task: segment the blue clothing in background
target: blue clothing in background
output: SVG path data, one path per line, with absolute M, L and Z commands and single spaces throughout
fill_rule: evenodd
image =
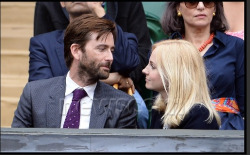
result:
M 241 116 L 242 115 L 231 113 L 219 112 L 220 118 L 221 118 L 221 122 L 224 122 L 221 125 L 220 130 L 244 130 L 244 121 Z
M 133 95 L 137 103 L 137 108 L 138 112 L 137 115 L 137 122 L 138 128 L 145 129 L 147 128 L 148 119 L 149 115 L 148 110 L 145 103 L 143 99 L 140 95 L 136 89 L 135 92 Z
M 240 127 L 243 122 L 242 117 L 246 116 L 245 115 L 245 109 L 244 111 L 245 103 L 245 73 L 244 68 L 245 64 L 244 41 L 242 39 L 226 34 L 222 32 L 216 31 L 215 36 L 213 40 L 213 44 L 203 56 L 206 68 L 209 90 L 210 88 L 211 98 L 214 99 L 224 97 L 231 97 L 235 98 L 238 104 L 240 111 L 240 115 L 234 114 L 224 114 L 221 112 L 219 113 L 222 119 L 222 124 L 220 129 L 235 129 L 240 128 L 244 128 L 244 124 Z M 173 38 L 181 38 L 181 34 L 177 32 L 170 37 Z M 235 115 L 235 119 L 231 118 Z M 234 126 L 238 126 L 237 128 Z
M 209 83 L 208 82 L 212 98 L 213 99 L 223 97 L 231 97 L 235 98 L 237 102 L 240 109 L 240 113 L 243 118 L 245 113 L 244 109 L 245 97 L 245 73 L 244 68 L 245 64 L 244 47 L 244 42 L 242 39 L 217 31 L 215 36 L 213 40 L 213 44 L 204 55 L 204 58 L 207 71 L 207 75 Z

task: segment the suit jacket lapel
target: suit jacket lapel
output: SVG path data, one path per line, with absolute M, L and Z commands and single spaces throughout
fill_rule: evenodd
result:
M 65 96 L 66 80 L 66 76 L 63 76 L 63 77 L 56 81 L 54 82 L 56 83 L 54 87 L 53 85 L 52 87 L 49 91 L 49 96 L 50 98 L 48 103 L 47 104 L 47 127 L 50 128 L 60 128 L 61 122 L 62 113 L 63 109 L 64 100 Z
M 107 118 L 108 110 L 109 98 L 108 100 L 105 96 L 105 89 L 103 87 L 102 83 L 98 82 L 97 83 L 97 84 L 94 95 L 92 107 L 91 112 L 89 128 L 104 128 L 105 123 Z

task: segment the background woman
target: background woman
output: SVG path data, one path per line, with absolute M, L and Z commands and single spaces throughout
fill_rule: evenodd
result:
M 150 58 L 149 63 L 143 71 L 146 76 L 146 88 L 160 93 L 159 94 L 152 108 L 152 113 L 151 128 L 161 128 L 194 129 L 219 129 L 220 121 L 220 117 L 212 105 L 207 84 L 205 69 L 203 61 L 196 48 L 189 42 L 182 40 L 166 40 L 154 44 L 152 48 L 152 54 Z
M 221 117 L 222 124 L 220 129 L 244 129 L 244 122 L 242 118 L 245 112 L 244 107 L 245 99 L 244 101 L 245 92 L 244 91 L 245 87 L 244 56 L 244 40 L 224 33 L 228 28 L 228 24 L 225 17 L 222 2 L 202 2 L 194 1 L 192 2 L 169 2 L 167 8 L 163 14 L 161 23 L 164 31 L 166 34 L 171 35 L 171 38 L 182 38 L 192 43 L 199 50 L 205 61 L 205 65 L 207 70 L 207 77 L 209 81 L 209 86 L 214 105 L 219 113 Z

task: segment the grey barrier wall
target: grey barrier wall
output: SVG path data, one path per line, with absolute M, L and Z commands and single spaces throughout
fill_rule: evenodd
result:
M 245 152 L 244 141 L 244 131 L 228 130 L 220 131 L 222 130 L 189 130 L 173 129 L 169 130 L 147 129 L 69 129 L 34 128 L 33 128 L 1 128 L 1 152 L 238 152 Z

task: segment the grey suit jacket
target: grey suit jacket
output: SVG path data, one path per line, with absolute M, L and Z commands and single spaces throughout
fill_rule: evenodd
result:
M 47 128 L 60 128 L 62 114 L 65 94 L 66 82 L 66 76 L 61 76 L 43 80 L 34 81 L 27 83 L 20 98 L 16 111 L 15 110 L 13 121 L 11 127 L 15 127 L 19 128 L 24 127 Z M 119 90 L 117 90 L 110 86 L 102 82 L 98 82 L 95 90 L 91 112 L 89 128 L 136 128 L 137 105 L 134 98 Z

